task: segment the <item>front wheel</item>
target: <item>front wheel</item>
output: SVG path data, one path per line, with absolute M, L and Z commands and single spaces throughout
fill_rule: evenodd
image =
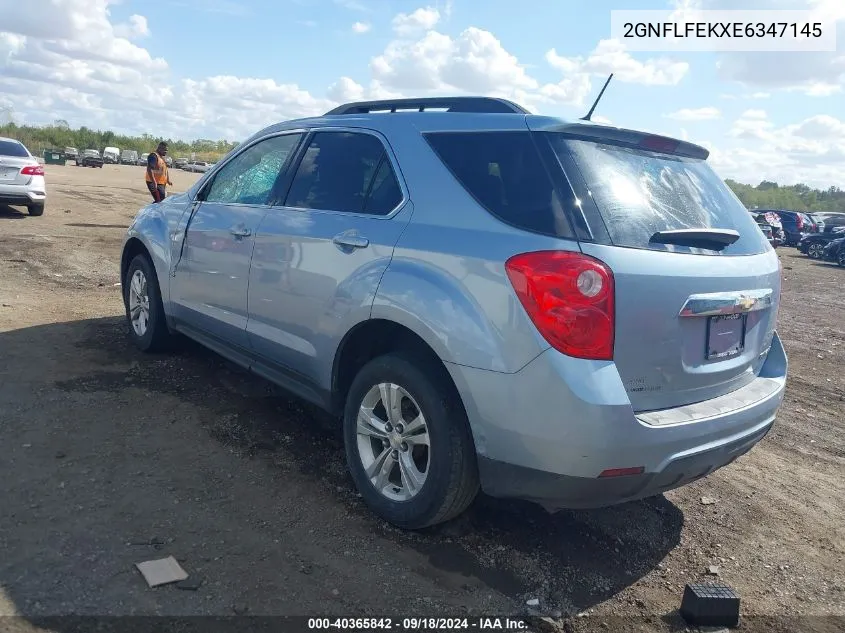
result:
M 845 267 L 845 248 L 844 248 L 840 246 L 840 249 L 837 258 L 837 264 L 841 267 Z
M 141 351 L 148 352 L 159 351 L 167 347 L 170 337 L 155 270 L 147 255 L 142 254 L 136 256 L 130 263 L 123 284 L 123 294 L 130 338 Z
M 418 529 L 446 521 L 460 514 L 471 504 L 479 489 L 476 455 L 466 416 L 458 396 L 442 368 L 433 363 L 420 362 L 398 354 L 390 354 L 372 360 L 360 370 L 350 389 L 344 413 L 344 440 L 349 470 L 359 492 L 370 509 L 386 521 L 405 529 Z
M 809 244 L 808 251 L 808 256 L 813 259 L 821 259 L 824 248 L 822 244 L 817 243 Z

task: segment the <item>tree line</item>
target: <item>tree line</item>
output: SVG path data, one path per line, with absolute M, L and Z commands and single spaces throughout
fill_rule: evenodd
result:
M 0 135 L 21 141 L 34 156 L 42 156 L 44 149 L 57 149 L 62 150 L 66 147 L 76 147 L 80 152 L 86 149 L 95 149 L 101 152 L 107 147 L 117 147 L 121 150 L 134 150 L 141 154 L 153 152 L 160 141 L 168 142 L 169 155 L 175 158 L 184 157 L 189 158 L 193 152 L 196 156 L 196 160 L 215 162 L 238 144 L 227 140 L 218 140 L 199 139 L 190 142 L 177 139 L 155 137 L 149 134 L 138 136 L 131 136 L 107 131 L 93 130 L 84 126 L 73 130 L 66 121 L 59 120 L 50 125 L 40 126 L 19 125 L 12 122 L 0 125 Z
M 764 181 L 755 186 L 740 183 L 727 178 L 726 183 L 743 203 L 747 208 L 776 209 L 817 212 L 828 211 L 845 212 L 845 191 L 835 186 L 822 190 L 812 188 L 804 184 L 799 184 L 786 186 L 770 181 Z
M 66 147 L 74 147 L 81 151 L 85 149 L 96 149 L 101 151 L 108 146 L 115 146 L 121 150 L 135 150 L 140 154 L 153 151 L 160 140 L 168 142 L 170 156 L 175 158 L 188 157 L 193 153 L 197 160 L 215 162 L 238 144 L 227 140 L 216 141 L 205 139 L 189 141 L 166 138 L 162 139 L 151 135 L 131 136 L 105 131 L 94 130 L 84 127 L 72 129 L 65 120 L 57 120 L 52 125 L 38 126 L 17 125 L 13 121 L 0 126 L 0 135 L 18 139 L 35 155 L 41 155 L 44 149 L 62 149 Z M 805 211 L 836 211 L 845 212 L 845 191 L 835 186 L 825 190 L 815 189 L 803 184 L 784 186 L 768 180 L 754 186 L 727 179 L 726 183 L 747 208 L 769 208 Z

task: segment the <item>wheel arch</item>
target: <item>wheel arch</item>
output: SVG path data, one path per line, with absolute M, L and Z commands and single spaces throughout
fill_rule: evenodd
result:
M 418 333 L 406 326 L 390 320 L 377 318 L 364 321 L 356 325 L 345 335 L 337 349 L 332 366 L 331 387 L 331 397 L 332 413 L 342 416 L 350 386 L 356 375 L 366 363 L 380 356 L 391 353 L 402 353 L 410 355 L 440 374 L 450 389 L 451 394 L 466 416 L 467 409 L 456 383 L 441 357 L 429 343 Z M 470 436 L 475 444 L 472 426 L 467 419 Z

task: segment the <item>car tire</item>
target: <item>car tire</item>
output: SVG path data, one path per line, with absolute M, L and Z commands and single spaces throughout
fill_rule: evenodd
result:
M 808 256 L 812 259 L 821 259 L 824 248 L 824 245 L 818 243 L 814 243 L 809 245 L 807 252 Z
M 840 248 L 837 257 L 837 262 L 838 266 L 843 267 L 845 267 L 845 247 L 840 246 Z
M 465 412 L 455 389 L 444 370 L 435 363 L 400 354 L 390 354 L 373 359 L 361 369 L 351 385 L 344 410 L 343 429 L 347 465 L 353 480 L 364 501 L 375 514 L 392 524 L 403 529 L 419 529 L 447 521 L 462 513 L 476 497 L 480 487 L 475 449 Z M 359 433 L 359 417 L 362 407 L 370 410 L 372 424 L 362 426 L 366 433 Z M 391 416 L 386 413 L 384 397 L 395 399 L 397 413 Z M 413 420 L 420 423 L 425 434 L 416 434 L 408 423 Z M 425 463 L 425 473 L 421 480 L 419 465 Z M 421 442 L 424 435 L 428 444 Z M 396 428 L 390 423 L 398 421 Z
M 143 352 L 155 352 L 165 350 L 171 341 L 171 337 L 164 312 L 158 280 L 152 263 L 147 255 L 141 254 L 133 258 L 129 265 L 123 284 L 123 295 L 129 335 L 135 345 Z
M 27 209 L 30 216 L 42 216 L 44 212 L 45 207 L 44 203 L 28 205 Z

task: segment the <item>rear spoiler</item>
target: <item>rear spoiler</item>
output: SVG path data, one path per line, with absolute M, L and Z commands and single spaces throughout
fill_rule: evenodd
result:
M 531 121 L 533 117 L 529 117 L 528 124 L 529 128 L 535 131 L 560 133 L 577 139 L 621 145 L 662 153 L 687 157 L 696 159 L 705 160 L 709 157 L 709 152 L 706 148 L 689 142 L 676 139 L 670 137 L 592 123 L 572 122 L 573 123 L 562 122 L 558 119 L 551 119 Z

